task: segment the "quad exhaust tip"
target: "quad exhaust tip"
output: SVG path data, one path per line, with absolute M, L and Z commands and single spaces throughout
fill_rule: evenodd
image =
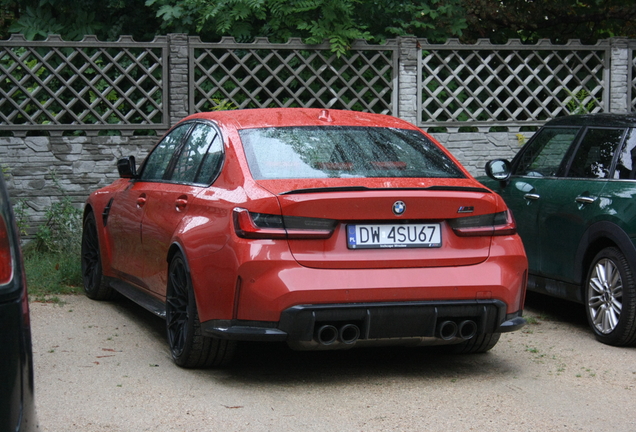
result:
M 451 340 L 457 337 L 466 340 L 473 338 L 477 333 L 478 328 L 476 322 L 472 320 L 463 320 L 458 325 L 455 321 L 447 320 L 440 323 L 438 327 L 437 334 L 438 337 L 444 340 Z
M 339 334 L 338 330 L 335 326 L 331 325 L 323 325 L 317 329 L 315 338 L 320 344 L 325 345 L 330 345 L 336 342 L 338 338 Z
M 352 345 L 356 343 L 360 336 L 360 328 L 354 324 L 348 323 L 337 327 L 331 324 L 322 325 L 316 329 L 314 338 L 320 345 L 327 346 L 339 342 L 345 345 Z M 437 328 L 437 337 L 443 340 L 449 341 L 458 338 L 465 340 L 471 339 L 477 334 L 478 328 L 477 323 L 472 320 L 463 320 L 458 323 L 451 320 L 445 320 L 440 323 Z
M 468 340 L 472 338 L 476 335 L 477 331 L 477 325 L 475 321 L 469 320 L 465 320 L 460 323 L 458 327 L 458 332 L 459 336 L 463 339 Z
M 458 328 L 457 324 L 453 321 L 443 321 L 439 326 L 438 333 L 438 337 L 444 340 L 451 340 L 455 338 L 457 334 Z
M 315 339 L 319 344 L 327 346 L 339 342 L 346 345 L 352 345 L 356 343 L 360 336 L 360 328 L 354 324 L 344 324 L 338 328 L 330 324 L 323 325 L 318 328 L 315 333 Z
M 339 341 L 344 344 L 350 345 L 355 344 L 358 339 L 360 335 L 360 330 L 358 326 L 353 324 L 346 324 L 341 327 L 339 331 Z

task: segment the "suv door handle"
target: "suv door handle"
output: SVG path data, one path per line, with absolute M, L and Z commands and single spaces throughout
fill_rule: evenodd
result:
M 541 197 L 540 196 L 539 194 L 530 193 L 526 193 L 528 194 L 524 194 L 524 198 L 528 200 L 537 200 Z
M 575 198 L 575 200 L 576 202 L 584 204 L 589 204 L 595 202 L 597 198 L 595 197 L 579 196 Z

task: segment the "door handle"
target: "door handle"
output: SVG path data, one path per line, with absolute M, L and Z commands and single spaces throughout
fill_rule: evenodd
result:
M 139 196 L 136 201 L 138 209 L 144 206 L 147 200 L 146 196 L 147 195 L 143 194 Z
M 528 194 L 524 194 L 524 198 L 528 200 L 537 200 L 541 197 L 540 196 L 539 194 L 530 193 L 526 193 Z
M 180 212 L 184 211 L 187 205 L 187 197 L 181 196 L 183 197 L 179 197 L 175 202 L 175 207 L 176 211 Z
M 575 198 L 575 200 L 576 202 L 584 204 L 590 204 L 596 201 L 597 197 L 579 196 Z

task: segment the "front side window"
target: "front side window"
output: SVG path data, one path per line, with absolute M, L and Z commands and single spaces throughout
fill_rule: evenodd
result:
M 331 178 L 373 177 L 452 178 L 461 178 L 465 176 L 458 166 L 435 144 L 419 131 L 374 127 L 360 127 L 308 126 L 306 127 L 285 127 L 241 130 L 240 134 L 252 175 L 256 179 Z
M 580 131 L 578 127 L 570 128 L 545 128 L 540 130 L 532 139 L 522 153 L 514 171 L 514 175 L 543 177 L 544 176 L 556 176 L 566 153 Z
M 602 179 L 609 178 L 612 163 L 615 153 L 619 147 L 624 133 L 624 129 L 589 128 L 586 132 L 577 149 L 566 177 L 579 178 L 593 178 Z
M 184 124 L 176 128 L 163 138 L 163 139 L 154 149 L 145 162 L 141 176 L 141 180 L 148 181 L 153 181 L 164 180 L 175 150 L 177 150 L 181 142 L 191 127 L 191 124 Z

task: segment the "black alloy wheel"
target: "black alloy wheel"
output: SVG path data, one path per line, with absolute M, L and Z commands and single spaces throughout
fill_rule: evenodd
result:
M 168 341 L 173 359 L 176 364 L 185 368 L 202 368 L 214 366 L 222 366 L 229 363 L 234 353 L 236 345 L 236 341 L 228 341 L 202 335 L 190 273 L 183 255 L 179 252 L 172 258 L 169 268 L 166 307 L 166 324 Z
M 81 247 L 81 268 L 83 279 L 83 285 L 86 296 L 94 300 L 109 300 L 113 298 L 115 294 L 114 290 L 107 284 L 102 274 L 102 268 L 99 241 L 94 213 L 90 212 L 84 220 Z

